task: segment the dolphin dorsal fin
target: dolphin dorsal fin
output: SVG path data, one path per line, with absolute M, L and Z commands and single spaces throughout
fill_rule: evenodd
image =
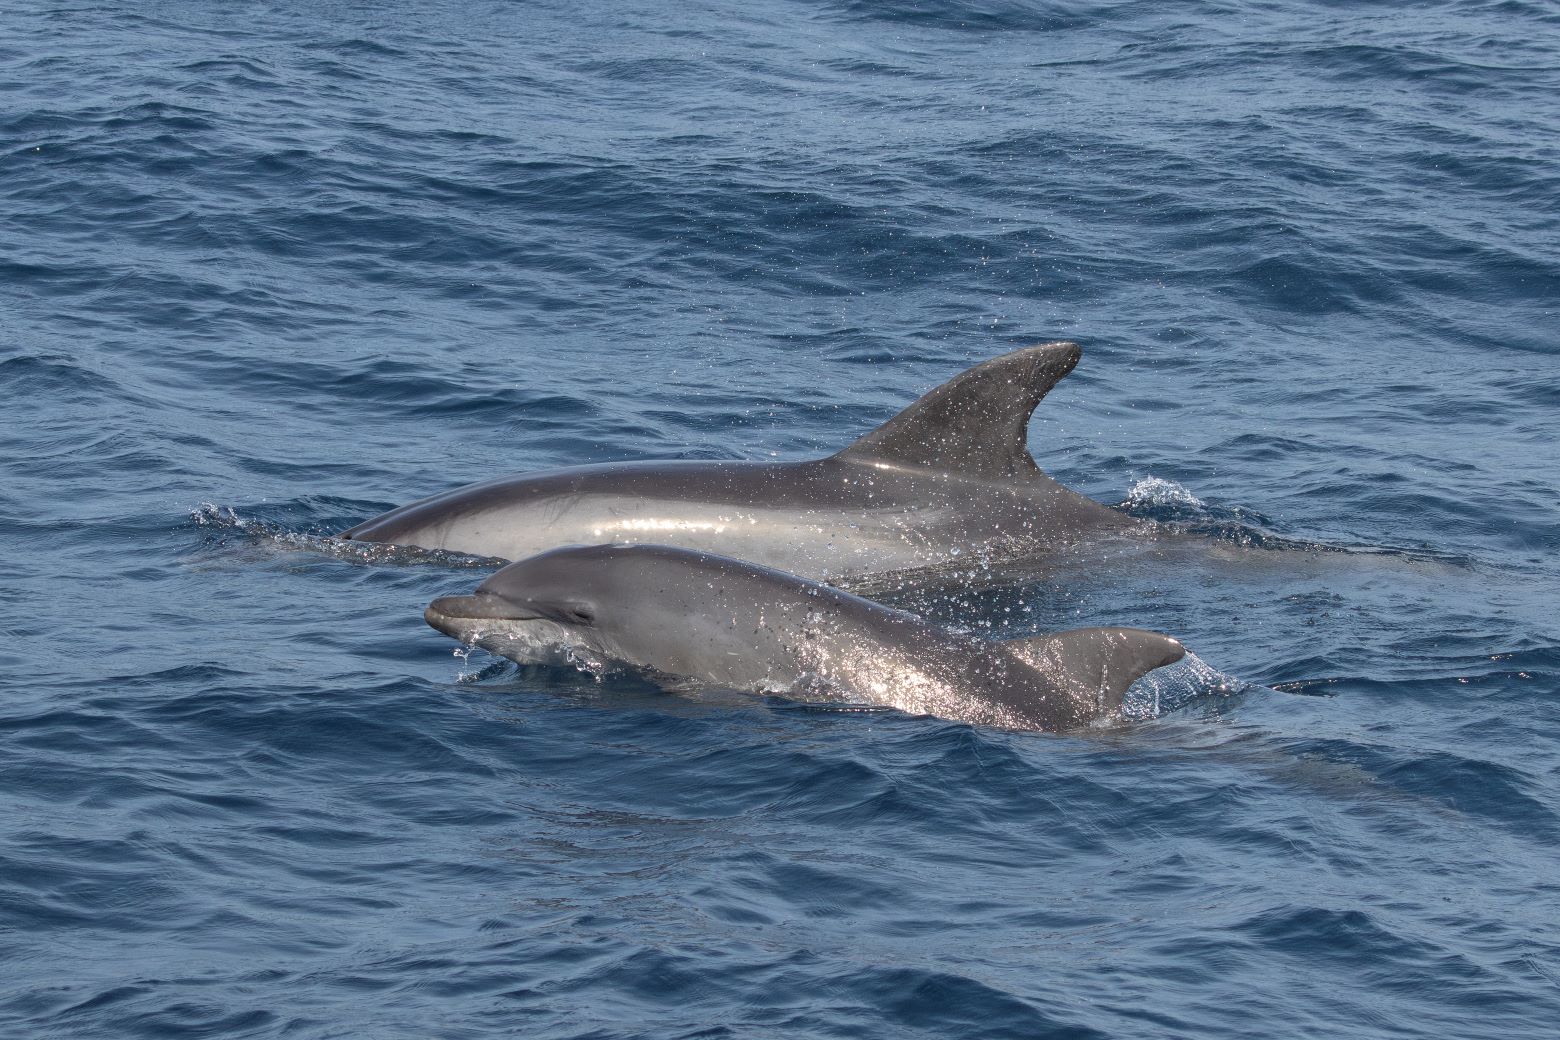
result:
M 1072 370 L 1081 356 L 1081 349 L 1072 342 L 1052 342 L 1021 349 L 976 365 L 929 392 L 884 424 L 862 437 L 834 456 L 842 460 L 917 466 L 986 477 L 1016 477 L 1040 471 L 1027 450 L 1027 427 L 1034 409 L 1055 384 Z
M 1130 684 L 1152 670 L 1181 660 L 1187 652 L 1179 641 L 1160 633 L 1133 628 L 1085 628 L 1050 635 L 1000 642 L 1001 647 L 1066 690 L 1079 705 L 1085 718 L 1094 718 L 1119 708 Z

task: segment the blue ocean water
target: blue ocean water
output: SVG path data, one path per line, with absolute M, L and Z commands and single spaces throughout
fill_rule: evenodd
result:
M 0 1034 L 9 1037 L 1554 1037 L 1560 1017 L 1560 334 L 1560 12 L 1527 0 L 1387 4 L 758 0 L 748 3 L 18 3 L 0 10 L 0 538 Z M 1022 634 L 1100 622 L 1170 631 L 1238 686 L 1101 733 L 1056 737 L 740 696 L 694 695 L 462 656 L 420 620 L 427 600 L 474 586 L 480 565 L 335 547 L 323 536 L 412 498 L 501 473 L 614 458 L 793 458 L 832 451 L 966 365 L 1031 341 L 1080 340 L 1086 358 L 1037 412 L 1030 445 L 1049 473 L 1103 501 L 1206 532 L 1206 543 L 1165 557 L 1091 560 L 1061 576 L 882 592 L 945 622 Z

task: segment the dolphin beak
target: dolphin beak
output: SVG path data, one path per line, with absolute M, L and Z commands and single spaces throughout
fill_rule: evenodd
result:
M 502 597 L 478 592 L 473 595 L 440 597 L 432 602 L 425 612 L 425 617 L 436 615 L 451 619 L 484 620 L 513 620 L 517 621 L 542 620 L 542 615 L 531 609 Z

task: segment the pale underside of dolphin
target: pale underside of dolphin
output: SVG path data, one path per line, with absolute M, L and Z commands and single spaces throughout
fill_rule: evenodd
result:
M 504 567 L 468 595 L 437 598 L 424 613 L 429 624 L 452 637 L 524 663 L 626 664 L 656 675 L 729 688 L 871 704 L 998 728 L 1056 732 L 1080 728 L 1117 710 L 1130 683 L 1150 671 L 1181 659 L 1185 652 L 1178 641 L 1154 632 L 1121 628 L 1082 629 L 1034 638 L 995 642 L 967 636 L 820 583 L 731 558 L 676 547 L 606 545 L 555 549 Z
M 1082 352 L 1073 342 L 1054 342 L 1026 348 L 981 363 L 931 391 L 893 418 L 836 454 L 822 459 L 777 463 L 682 461 L 605 464 L 524 474 L 466 486 L 392 510 L 347 530 L 341 537 L 517 560 L 559 545 L 656 543 L 719 553 L 818 579 L 838 579 L 971 561 L 1042 555 L 1098 535 L 1150 527 L 1061 486 L 1041 471 L 1026 449 L 1028 420 L 1044 395 L 1075 366 Z

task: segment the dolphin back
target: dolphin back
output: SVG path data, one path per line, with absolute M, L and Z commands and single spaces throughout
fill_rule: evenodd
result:
M 1186 655 L 1181 642 L 1160 633 L 1140 629 L 1103 627 L 1071 630 L 1051 635 L 1006 641 L 997 645 L 1045 677 L 1050 685 L 1058 686 L 1072 698 L 1079 708 L 1082 722 L 1119 710 L 1126 692 L 1134 681 L 1156 668 L 1175 663 Z

